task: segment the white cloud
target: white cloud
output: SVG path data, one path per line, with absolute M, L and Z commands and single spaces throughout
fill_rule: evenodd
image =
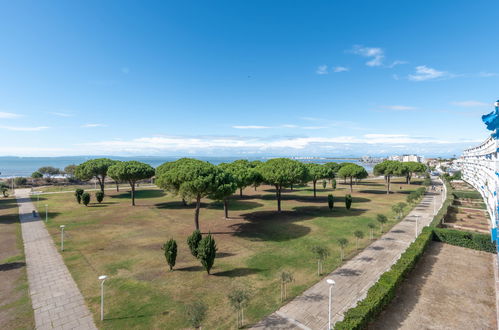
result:
M 316 70 L 316 74 L 320 75 L 324 75 L 328 74 L 328 66 L 326 65 L 320 65 Z
M 302 129 L 311 130 L 316 130 L 328 128 L 327 126 L 305 126 L 301 128 L 304 128 Z
M 6 112 L 0 112 L 0 118 L 3 119 L 9 119 L 21 117 L 23 116 L 18 114 Z
M 338 66 L 333 68 L 333 72 L 337 73 L 341 72 L 345 72 L 349 71 L 349 68 L 341 66 Z
M 51 114 L 55 116 L 64 117 L 72 117 L 73 115 L 73 114 L 61 112 L 49 112 L 49 114 Z
M 232 128 L 239 129 L 266 129 L 273 128 L 269 126 L 251 125 L 234 125 L 236 126 L 232 126 Z
M 435 69 L 429 67 L 425 65 L 423 65 L 415 67 L 416 73 L 408 76 L 408 79 L 412 81 L 422 81 L 434 79 L 447 77 L 451 77 L 452 76 L 448 73 L 444 71 L 439 71 Z
M 414 110 L 418 108 L 412 106 L 398 105 L 391 105 L 387 106 L 383 106 L 383 108 L 396 111 L 405 111 Z
M 287 128 L 296 128 L 299 126 L 292 124 L 285 124 L 280 127 Z
M 490 106 L 491 104 L 478 101 L 468 100 L 470 101 L 462 101 L 452 102 L 451 104 L 462 107 L 475 107 Z
M 492 77 L 497 76 L 499 75 L 498 73 L 486 72 L 481 72 L 477 75 L 480 77 Z
M 39 131 L 44 130 L 50 128 L 45 126 L 35 127 L 20 127 L 4 126 L 0 126 L 1 129 L 3 129 L 11 131 Z
M 401 65 L 409 63 L 407 61 L 395 60 L 395 61 L 391 63 L 392 64 L 385 66 L 388 68 L 392 68 L 398 65 Z
M 146 137 L 130 140 L 114 140 L 82 144 L 94 153 L 112 153 L 121 152 L 149 154 L 164 152 L 171 152 L 175 151 L 190 152 L 213 150 L 231 150 L 239 152 L 266 152 L 281 150 L 304 150 L 311 151 L 314 147 L 325 148 L 335 144 L 378 145 L 418 145 L 422 147 L 429 144 L 453 144 L 457 143 L 455 139 L 443 140 L 427 137 L 410 136 L 405 134 L 366 134 L 361 136 L 315 137 L 282 137 L 265 139 L 252 137 Z M 459 143 L 468 142 L 479 142 L 470 140 L 468 141 L 459 141 Z
M 94 123 L 88 123 L 90 124 L 85 124 L 80 127 L 87 128 L 102 127 L 106 127 L 108 126 L 104 124 Z
M 381 66 L 384 58 L 384 52 L 381 48 L 373 47 L 364 47 L 359 45 L 355 45 L 357 46 L 354 46 L 352 52 L 355 54 L 365 57 L 370 58 L 365 64 L 368 66 Z

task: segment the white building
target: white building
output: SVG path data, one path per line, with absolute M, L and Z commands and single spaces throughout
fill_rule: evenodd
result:
M 424 157 L 419 156 L 417 155 L 413 154 L 411 155 L 403 155 L 399 156 L 399 155 L 394 156 L 390 156 L 389 159 L 390 160 L 405 162 L 417 162 L 421 163 L 424 162 Z
M 497 238 L 498 212 L 498 198 L 497 193 L 499 186 L 499 158 L 498 160 L 499 145 L 498 141 L 490 136 L 487 140 L 478 146 L 465 150 L 461 157 L 460 163 L 462 172 L 462 178 L 480 192 L 487 207 L 490 219 L 490 226 L 493 239 Z

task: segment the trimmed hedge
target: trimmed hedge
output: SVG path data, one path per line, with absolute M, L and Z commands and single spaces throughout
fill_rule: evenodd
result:
M 417 262 L 423 254 L 426 248 L 432 239 L 432 228 L 424 228 L 423 231 L 415 241 L 407 249 L 401 256 L 399 260 L 392 266 L 390 270 L 381 275 L 379 279 L 368 291 L 366 298 L 358 303 L 356 307 L 352 308 L 345 313 L 344 320 L 336 323 L 334 329 L 340 330 L 353 329 L 363 329 L 367 327 L 368 323 L 374 320 L 377 316 L 391 301 L 394 297 L 397 288 L 403 280 L 415 266 Z
M 496 253 L 495 245 L 491 240 L 490 235 L 484 234 L 475 233 L 467 232 L 457 230 L 442 228 L 433 228 L 433 240 L 453 245 L 491 253 Z
M 468 199 L 480 199 L 481 201 L 482 197 L 481 194 L 477 191 L 466 191 L 454 190 L 453 194 L 455 198 Z
M 454 203 L 455 196 L 454 196 L 452 187 L 447 181 L 443 181 L 446 187 L 446 198 L 441 208 L 430 224 L 430 227 L 435 227 L 439 226 L 442 222 L 442 221 L 448 212 L 449 207 Z

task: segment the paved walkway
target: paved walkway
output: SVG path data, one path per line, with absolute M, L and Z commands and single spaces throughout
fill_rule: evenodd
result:
M 434 202 L 436 202 L 435 209 L 439 210 L 443 202 L 442 193 L 430 192 L 425 194 L 423 200 L 410 212 L 406 218 L 397 224 L 386 234 L 366 248 L 354 258 L 350 260 L 327 276 L 337 283 L 333 289 L 332 318 L 332 324 L 343 319 L 343 314 L 360 300 L 365 298 L 368 289 L 377 281 L 381 274 L 388 270 L 397 260 L 415 238 L 417 219 L 419 232 L 433 220 Z M 325 280 L 322 280 L 282 307 L 276 312 L 267 317 L 254 326 L 253 329 L 310 329 L 314 330 L 327 329 L 328 325 L 328 285 Z M 438 192 L 442 189 L 442 183 L 436 183 Z
M 36 209 L 29 196 L 31 189 L 16 189 L 16 196 L 19 208 L 19 213 L 22 229 L 22 233 L 26 258 L 30 294 L 35 317 L 36 329 L 96 329 L 91 313 L 86 306 L 83 298 L 55 246 L 53 241 L 40 217 L 33 217 L 32 211 Z

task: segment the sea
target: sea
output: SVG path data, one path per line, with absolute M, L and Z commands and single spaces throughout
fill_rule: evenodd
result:
M 129 157 L 103 156 L 77 156 L 55 157 L 20 157 L 6 156 L 0 158 L 0 178 L 24 177 L 28 177 L 39 168 L 45 166 L 51 166 L 62 170 L 68 165 L 74 164 L 78 165 L 90 159 L 104 157 L 123 161 L 134 160 L 140 161 L 149 164 L 154 167 L 156 167 L 166 162 L 173 161 L 182 157 L 139 156 Z M 362 163 L 359 158 L 339 158 L 317 157 L 288 157 L 304 162 L 320 163 L 335 162 L 339 163 L 344 162 L 352 162 L 364 166 L 368 172 L 372 172 L 372 164 Z M 191 157 L 210 162 L 216 165 L 222 163 L 232 162 L 243 157 Z M 243 159 L 264 161 L 274 157 L 246 157 Z

